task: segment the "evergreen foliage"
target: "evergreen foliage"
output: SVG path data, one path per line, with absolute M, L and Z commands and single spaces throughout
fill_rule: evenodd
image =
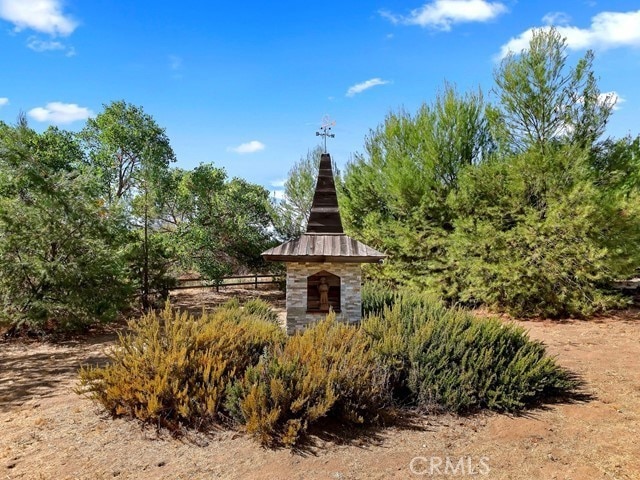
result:
M 567 42 L 555 28 L 534 30 L 527 48 L 517 53 L 510 52 L 502 61 L 494 75 L 497 105 L 490 110 L 491 122 L 494 137 L 502 148 L 512 152 L 525 152 L 531 149 L 544 154 L 556 142 L 565 143 L 582 148 L 590 148 L 604 133 L 605 126 L 614 106 L 613 98 L 609 95 L 601 96 L 593 69 L 594 53 L 589 51 L 572 66 L 567 65 Z
M 497 104 L 484 106 L 481 95 L 460 96 L 448 86 L 432 106 L 424 105 L 415 116 L 393 113 L 366 139 L 366 155 L 357 156 L 347 167 L 339 193 L 347 233 L 390 255 L 384 265 L 368 267 L 367 274 L 373 278 L 425 290 L 442 297 L 451 304 L 485 305 L 520 316 L 581 317 L 625 304 L 611 289 L 613 280 L 629 277 L 640 263 L 640 220 L 638 180 L 638 139 L 600 140 L 613 106 L 611 98 L 601 95 L 592 69 L 593 57 L 591 51 L 574 66 L 567 65 L 566 44 L 556 30 L 536 31 L 527 50 L 507 57 L 495 72 Z
M 447 236 L 453 227 L 453 215 L 446 199 L 457 190 L 460 175 L 468 166 L 478 164 L 492 148 L 484 115 L 484 103 L 481 93 L 461 96 L 448 84 L 432 106 L 423 105 L 414 116 L 404 112 L 390 114 L 382 125 L 372 132 L 366 142 L 367 156 L 359 155 L 347 167 L 339 193 L 343 221 L 348 232 L 360 240 L 386 252 L 392 260 L 377 271 L 377 276 L 403 283 L 431 284 L 439 282 L 439 274 L 446 265 Z
M 564 145 L 545 155 L 533 152 L 519 155 L 506 161 L 488 162 L 469 172 L 461 183 L 459 194 L 451 202 L 457 214 L 456 227 L 450 237 L 448 282 L 443 282 L 441 292 L 446 298 L 471 304 L 480 303 L 503 309 L 517 316 L 586 316 L 621 304 L 620 299 L 611 293 L 608 287 L 613 280 L 629 274 L 640 259 L 631 247 L 640 236 L 640 218 L 638 208 L 622 199 L 615 199 L 594 184 L 590 177 L 587 152 Z
M 0 296 L 2 300 L 1 321 L 12 326 L 14 331 L 20 328 L 33 330 L 78 329 L 95 322 L 113 320 L 127 303 L 131 289 L 126 277 L 126 262 L 112 239 L 118 225 L 94 195 L 96 187 L 93 177 L 82 168 L 83 156 L 78 144 L 70 134 L 51 128 L 39 135 L 29 128 L 23 118 L 15 127 L 0 124 Z
M 390 380 L 389 387 L 394 399 L 402 405 L 417 406 L 424 410 L 449 411 L 461 413 L 483 409 L 502 411 L 517 411 L 550 395 L 570 391 L 578 386 L 576 381 L 549 356 L 540 342 L 530 340 L 522 328 L 506 324 L 494 319 L 477 319 L 461 310 L 447 308 L 441 302 L 424 296 L 398 291 L 392 304 L 384 307 L 380 313 L 368 316 L 361 327 L 370 335 L 373 349 L 379 362 L 386 367 Z

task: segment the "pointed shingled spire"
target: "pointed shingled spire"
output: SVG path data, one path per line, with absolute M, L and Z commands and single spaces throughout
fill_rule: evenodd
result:
M 344 234 L 338 207 L 338 203 L 331 162 L 330 154 L 322 154 L 318 178 L 306 233 L 299 238 L 291 240 L 262 253 L 263 258 L 268 261 L 325 263 L 323 262 L 348 263 L 377 263 L 382 261 L 386 255 Z
M 318 178 L 306 232 L 310 234 L 342 234 L 343 230 L 341 219 L 338 207 L 338 203 L 330 155 L 326 153 L 321 155 Z

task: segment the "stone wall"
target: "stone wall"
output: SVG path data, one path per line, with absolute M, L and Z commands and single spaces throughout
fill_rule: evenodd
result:
M 331 273 L 341 278 L 340 289 L 341 312 L 336 314 L 338 319 L 348 322 L 359 322 L 361 318 L 361 265 L 357 263 L 333 263 L 329 262 L 319 263 L 308 263 L 288 262 L 287 267 L 286 292 L 286 306 L 287 310 L 286 323 L 287 333 L 291 334 L 324 317 L 325 313 L 307 313 L 307 278 L 323 270 Z

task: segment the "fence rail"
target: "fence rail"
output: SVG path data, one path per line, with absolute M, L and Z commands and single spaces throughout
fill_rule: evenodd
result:
M 240 286 L 253 286 L 256 290 L 259 285 L 276 284 L 281 282 L 285 278 L 281 275 L 271 274 L 254 274 L 250 275 L 236 275 L 223 277 L 218 281 L 199 278 L 179 279 L 176 286 L 171 289 L 175 290 L 197 288 L 216 288 L 217 292 L 221 287 Z

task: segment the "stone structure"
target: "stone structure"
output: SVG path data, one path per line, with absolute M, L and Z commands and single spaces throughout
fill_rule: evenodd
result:
M 339 319 L 348 322 L 358 322 L 361 318 L 361 263 L 379 263 L 385 255 L 343 234 L 330 158 L 329 154 L 323 154 L 321 158 L 319 174 L 306 233 L 299 238 L 268 250 L 262 254 L 265 260 L 286 262 L 287 267 L 286 290 L 286 328 L 288 333 L 292 333 L 324 317 L 327 313 L 327 308 L 323 304 L 321 283 L 329 286 L 326 300 Z
M 329 262 L 318 263 L 314 262 L 287 262 L 286 292 L 287 322 L 287 331 L 291 333 L 323 317 L 327 313 L 320 310 L 313 310 L 308 308 L 309 288 L 315 288 L 315 286 L 309 287 L 307 279 L 322 270 L 333 274 L 340 278 L 340 309 L 332 308 L 338 317 L 348 322 L 358 322 L 361 317 L 361 264 Z

